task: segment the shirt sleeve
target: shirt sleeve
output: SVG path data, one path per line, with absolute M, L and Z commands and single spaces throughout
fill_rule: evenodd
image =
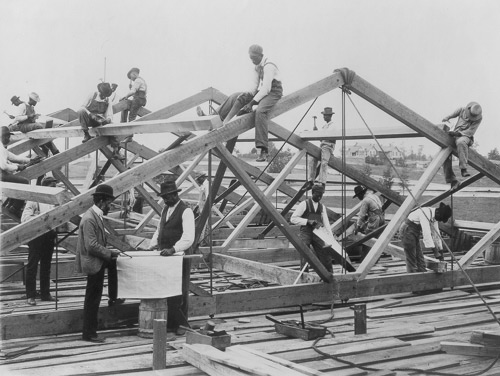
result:
M 301 218 L 304 213 L 306 209 L 306 201 L 302 201 L 298 206 L 296 210 L 293 213 L 290 219 L 290 222 L 295 225 L 299 225 L 306 226 L 307 224 L 307 218 Z
M 460 115 L 460 114 L 463 109 L 461 106 L 460 108 L 459 108 L 449 115 L 445 117 L 448 119 L 451 119 L 456 117 Z
M 87 111 L 88 112 L 87 108 L 90 104 L 93 98 L 94 93 L 90 93 L 92 94 L 88 95 L 84 103 L 83 103 L 81 108 Z
M 28 221 L 39 214 L 38 210 L 38 206 L 36 202 L 32 201 L 28 201 L 26 204 L 22 214 L 21 221 L 22 222 L 26 222 Z
M 271 90 L 272 84 L 273 79 L 277 76 L 277 69 L 274 64 L 268 63 L 270 64 L 265 65 L 263 69 L 263 77 L 262 84 L 259 90 L 253 99 L 257 102 L 260 102 L 261 99 L 267 95 L 268 95 Z
M 19 106 L 19 110 L 18 114 L 15 118 L 16 121 L 20 122 L 28 119 L 28 117 L 26 114 L 26 103 L 21 103 Z
M 155 232 L 150 240 L 149 247 L 151 249 L 158 246 L 158 240 L 159 234 L 160 224 L 159 222 Z M 160 218 L 161 220 L 162 213 L 160 213 Z M 166 207 L 165 209 L 162 210 L 166 210 Z
M 423 241 L 425 247 L 428 248 L 434 248 L 435 246 L 432 236 L 431 229 L 431 224 L 430 220 L 432 220 L 432 211 L 427 212 L 429 213 L 424 213 L 423 210 L 420 210 L 419 213 L 420 220 L 420 224 L 422 229 Z
M 193 244 L 195 236 L 195 223 L 193 211 L 189 208 L 186 208 L 182 215 L 182 219 L 183 233 L 180 239 L 174 244 L 174 248 L 177 254 L 182 254 Z
M 368 212 L 369 206 L 369 205 L 366 199 L 362 200 L 360 210 L 358 214 L 358 216 L 357 223 L 358 227 L 362 227 L 366 221 L 365 222 L 365 218 Z

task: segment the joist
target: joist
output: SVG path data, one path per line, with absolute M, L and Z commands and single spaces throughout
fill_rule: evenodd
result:
M 346 128 L 346 133 L 343 137 L 341 127 L 336 127 L 327 130 L 305 131 L 299 133 L 300 137 L 305 140 L 312 141 L 318 140 L 321 141 L 325 140 L 334 141 L 345 139 L 346 140 L 358 140 L 373 139 L 373 135 L 368 130 L 361 128 Z M 372 129 L 374 136 L 378 139 L 407 138 L 422 137 L 422 135 L 403 126 L 396 126 L 394 127 L 378 127 Z
M 488 247 L 495 241 L 500 237 L 500 221 L 477 243 L 458 261 L 460 265 L 465 268 L 469 266 L 475 259 L 478 256 Z
M 500 355 L 500 346 L 496 347 L 480 345 L 481 344 L 475 344 L 458 342 L 446 341 L 442 341 L 441 344 L 441 350 L 449 354 L 462 355 L 472 356 L 489 357 L 493 358 Z
M 222 123 L 219 116 L 213 116 L 209 117 L 204 117 L 191 120 L 184 120 L 172 121 L 159 119 L 154 120 L 126 123 L 110 124 L 100 127 L 90 128 L 89 132 L 91 136 L 126 136 L 132 134 L 144 134 L 173 132 L 202 131 L 208 131 L 220 127 Z M 25 139 L 36 139 L 82 137 L 84 136 L 83 131 L 80 127 L 65 127 L 63 128 L 47 128 L 36 130 L 26 133 L 16 133 L 10 137 L 14 141 Z
M 56 205 L 64 204 L 70 200 L 71 196 L 64 188 L 32 185 L 2 182 L 1 189 L 2 199 L 9 198 L 19 199 L 29 201 L 35 201 L 41 203 Z

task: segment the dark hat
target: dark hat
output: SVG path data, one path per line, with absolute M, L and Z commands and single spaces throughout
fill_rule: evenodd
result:
M 312 191 L 313 193 L 315 192 L 319 192 L 324 193 L 325 191 L 325 187 L 321 184 L 316 184 L 312 187 Z
M 57 183 L 59 180 L 51 176 L 48 176 L 44 178 L 41 183 L 42 186 L 48 186 L 53 183 Z
M 127 76 L 130 80 L 131 78 L 131 73 L 133 72 L 137 72 L 135 73 L 140 74 L 140 69 L 135 67 L 133 68 L 132 68 L 128 71 Z
M 325 107 L 323 112 L 321 112 L 321 114 L 326 115 L 330 115 L 334 114 L 334 113 L 331 107 Z
M 471 120 L 477 120 L 481 118 L 482 113 L 482 109 L 480 105 L 476 102 L 469 102 L 466 107 L 466 111 L 467 117 Z
M 105 97 L 110 97 L 113 92 L 113 91 L 110 84 L 106 82 L 102 82 L 97 85 L 97 88 L 100 94 Z
M 2 126 L 1 129 L 2 127 L 2 131 L 1 135 L 3 136 L 8 134 L 13 135 L 13 134 L 7 126 Z
M 178 189 L 174 180 L 170 180 L 163 182 L 161 185 L 161 192 L 157 195 L 159 196 L 163 196 L 172 193 L 181 191 L 181 189 Z
M 364 193 L 369 189 L 360 185 L 354 188 L 354 193 L 355 193 L 353 197 L 354 198 L 358 197 L 364 194 Z
M 97 186 L 95 191 L 92 195 L 105 197 L 107 198 L 111 198 L 114 200 L 115 198 L 113 194 L 113 188 L 110 186 L 105 184 L 101 184 Z
M 260 45 L 254 44 L 249 47 L 249 53 L 258 54 L 262 55 L 263 53 L 263 49 Z
M 20 100 L 20 97 L 18 96 L 14 96 L 16 95 L 12 96 L 10 100 L 12 104 L 13 106 L 15 102 Z

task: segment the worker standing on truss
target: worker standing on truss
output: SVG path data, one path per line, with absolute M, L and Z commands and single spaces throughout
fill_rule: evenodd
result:
M 420 236 L 423 235 L 423 242 L 425 247 L 433 250 L 434 256 L 440 260 L 444 260 L 442 252 L 443 247 L 439 232 L 438 221 L 445 223 L 452 215 L 452 211 L 451 206 L 441 203 L 438 208 L 419 208 L 409 214 L 407 218 L 400 227 L 399 231 L 406 257 L 406 267 L 408 273 L 426 272 L 425 262 L 423 252 L 420 245 Z
M 469 102 L 466 107 L 462 107 L 458 109 L 451 114 L 442 119 L 443 122 L 447 122 L 453 118 L 458 117 L 457 122 L 453 130 L 447 133 L 454 138 L 457 149 L 459 161 L 459 165 L 462 177 L 469 177 L 470 173 L 467 171 L 468 161 L 468 153 L 469 147 L 473 145 L 474 141 L 474 135 L 478 128 L 482 120 L 482 108 L 477 102 Z M 450 155 L 443 166 L 446 182 L 451 184 L 451 188 L 455 188 L 457 184 L 457 180 L 452 168 L 452 156 Z
M 361 186 L 356 186 L 354 190 L 354 194 L 353 198 L 358 198 L 362 201 L 354 233 L 361 232 L 368 233 L 376 229 L 385 223 L 385 216 L 380 199 L 378 196 L 371 192 L 367 192 L 368 188 Z
M 322 140 L 320 145 L 321 151 L 321 155 L 320 170 L 317 181 L 324 186 L 326 186 L 328 175 L 328 163 L 330 159 L 334 152 L 335 146 L 335 140 L 331 141 L 326 140 Z M 309 174 L 308 185 L 306 186 L 306 190 L 310 189 L 314 184 L 318 164 L 318 160 L 315 158 L 311 158 L 309 166 Z M 322 130 L 328 130 L 333 123 L 332 118 L 334 113 L 331 107 L 325 107 L 322 113 L 325 123 L 322 127 Z M 318 130 L 315 124 L 313 130 Z

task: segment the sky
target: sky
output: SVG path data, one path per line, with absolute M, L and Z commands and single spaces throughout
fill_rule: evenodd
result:
M 41 98 L 36 110 L 44 115 L 66 108 L 77 110 L 102 79 L 119 84 L 117 91 L 119 97 L 127 92 L 129 83 L 126 74 L 131 67 L 139 67 L 149 87 L 147 109 L 156 111 L 211 86 L 227 94 L 248 88 L 252 67 L 247 51 L 251 44 L 261 44 L 265 53 L 280 68 L 285 95 L 311 84 L 331 74 L 337 68 L 347 67 L 372 84 L 433 123 L 439 123 L 443 117 L 471 101 L 478 101 L 483 109 L 483 121 L 475 137 L 479 152 L 485 155 L 500 144 L 499 114 L 495 113 L 500 97 L 500 28 L 500 0 L 228 0 L 84 0 L 1 0 L 0 5 L 0 70 L 3 74 L 0 96 L 0 110 L 15 114 L 16 110 L 9 102 L 14 93 L 26 101 L 29 91 L 37 92 Z M 299 132 L 312 129 L 314 115 L 320 123 L 323 108 L 331 105 L 336 113 L 332 121 L 341 126 L 341 91 L 335 90 L 320 97 L 308 112 L 309 103 L 275 119 L 279 124 Z M 367 124 L 374 129 L 399 123 L 354 94 L 352 98 Z M 435 154 L 437 146 L 422 138 L 393 141 L 396 145 L 415 150 L 422 144 L 426 154 Z M 156 150 L 169 145 L 168 136 L 139 135 L 135 139 Z M 366 127 L 348 100 L 345 113 L 346 127 Z M 0 125 L 7 125 L 10 119 L 0 113 Z

